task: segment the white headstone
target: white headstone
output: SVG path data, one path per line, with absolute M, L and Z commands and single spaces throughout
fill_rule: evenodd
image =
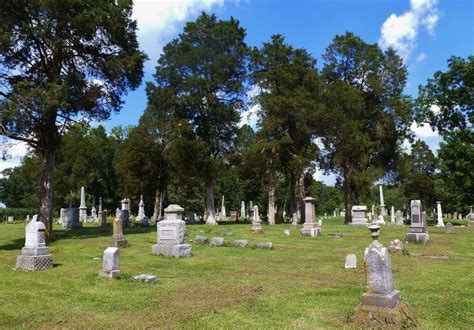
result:
M 119 247 L 108 247 L 103 254 L 103 263 L 102 268 L 99 272 L 99 276 L 106 278 L 114 278 L 120 276 L 119 261 Z
M 391 224 L 395 224 L 395 215 L 394 206 L 392 206 L 391 209 L 391 214 L 390 212 L 391 220 Z
M 439 201 L 437 201 L 437 227 L 445 227 L 445 225 L 443 219 L 442 213 L 441 202 Z
M 345 259 L 345 267 L 346 269 L 353 268 L 357 268 L 357 258 L 355 254 L 348 254 Z
M 85 202 L 85 188 L 83 187 L 81 187 L 80 201 L 79 214 L 79 221 L 81 222 L 85 222 L 87 219 L 87 208 Z

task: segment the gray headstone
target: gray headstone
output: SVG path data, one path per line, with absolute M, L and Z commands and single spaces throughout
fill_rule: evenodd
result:
M 351 225 L 356 226 L 367 226 L 368 222 L 367 215 L 367 207 L 364 205 L 354 205 L 351 210 L 352 210 L 352 220 Z
M 119 247 L 109 247 L 104 251 L 103 258 L 103 263 L 102 268 L 99 272 L 99 277 L 110 278 L 114 278 L 120 276 L 119 259 Z
M 273 247 L 272 242 L 259 242 L 261 243 L 256 243 L 255 246 L 257 248 L 272 249 Z
M 388 249 L 390 253 L 395 254 L 404 252 L 403 251 L 403 246 L 402 242 L 398 239 L 396 239 L 391 241 L 390 240 L 390 245 Z
M 411 208 L 411 221 L 410 230 L 406 238 L 407 241 L 410 242 L 426 244 L 429 240 L 429 236 L 427 230 L 426 213 L 422 214 L 421 204 L 421 200 L 412 200 L 410 204 Z
M 46 246 L 45 233 L 46 227 L 42 222 L 36 221 L 37 217 L 33 216 L 33 220 L 26 225 L 25 245 L 22 249 L 22 254 L 16 258 L 16 269 L 28 270 L 33 271 L 45 269 L 54 267 L 52 257 L 49 253 L 48 249 Z
M 446 226 L 446 233 L 448 234 L 452 234 L 454 232 L 453 229 L 453 224 L 451 223 L 447 223 Z
M 213 246 L 222 246 L 224 243 L 224 238 L 220 237 L 212 237 L 210 241 L 210 245 Z
M 149 283 L 155 283 L 157 281 L 157 277 L 153 275 L 141 274 L 142 275 L 134 276 L 135 281 L 136 280 L 141 281 Z
M 348 254 L 345 259 L 345 267 L 346 269 L 353 268 L 357 268 L 357 258 L 355 254 Z
M 234 240 L 234 246 L 239 247 L 240 247 L 244 248 L 248 246 L 248 241 L 244 239 L 240 240 Z
M 210 241 L 209 240 L 207 237 L 203 236 L 196 236 L 193 240 L 194 243 L 201 244 L 206 244 Z

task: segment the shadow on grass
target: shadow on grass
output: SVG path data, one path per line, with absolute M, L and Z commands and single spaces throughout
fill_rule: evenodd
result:
M 22 250 L 20 249 L 24 246 L 25 240 L 24 238 L 19 238 L 21 239 L 16 239 L 14 240 L 10 243 L 4 245 L 0 245 L 0 250 Z
M 85 227 L 81 228 L 71 229 L 67 231 L 63 230 L 55 230 L 56 235 L 55 241 L 63 239 L 78 239 L 89 238 L 108 237 L 112 236 L 112 228 L 110 227 L 105 231 L 98 226 L 96 227 Z M 137 227 L 124 228 L 124 235 L 133 234 L 149 233 L 157 230 L 155 228 L 154 226 L 143 227 L 141 226 Z

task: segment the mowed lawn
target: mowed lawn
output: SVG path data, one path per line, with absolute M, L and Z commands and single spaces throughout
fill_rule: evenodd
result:
M 93 258 L 101 257 L 112 233 L 101 233 L 96 225 L 69 232 L 48 246 L 56 264 L 53 269 L 37 272 L 14 271 L 15 261 L 24 243 L 24 224 L 0 224 L 0 328 L 259 328 L 357 328 L 348 320 L 365 290 L 363 254 L 371 239 L 367 228 L 353 228 L 342 225 L 342 217 L 330 220 L 324 220 L 322 236 L 316 238 L 300 237 L 299 230 L 292 229 L 289 237 L 283 234 L 288 225 L 263 226 L 264 233 L 256 235 L 250 232 L 251 224 L 224 224 L 210 229 L 204 225 L 187 225 L 190 240 L 197 235 L 225 237 L 227 247 L 213 247 L 191 243 L 193 247 L 193 258 L 173 259 L 151 254 L 151 246 L 156 243 L 156 227 L 124 229 L 130 246 L 121 250 L 120 265 L 122 276 L 119 280 L 104 280 L 97 275 L 103 261 Z M 412 314 L 423 328 L 438 329 L 459 328 L 474 329 L 474 228 L 455 226 L 455 234 L 446 234 L 443 228 L 429 227 L 430 244 L 426 246 L 410 244 L 405 246 L 410 255 L 392 255 L 393 272 L 395 287 L 401 291 L 402 300 L 408 303 Z M 382 226 L 380 240 L 386 246 L 395 238 L 404 239 L 409 226 L 402 227 Z M 271 241 L 275 245 L 272 250 L 232 247 L 234 239 L 248 239 L 251 246 L 257 242 Z M 159 282 L 155 284 L 133 281 L 133 276 L 143 273 L 158 276 Z M 344 269 L 344 259 L 348 253 L 356 253 L 358 260 L 358 269 Z M 341 233 L 343 237 L 329 237 L 329 233 Z M 233 231 L 233 237 L 224 235 Z

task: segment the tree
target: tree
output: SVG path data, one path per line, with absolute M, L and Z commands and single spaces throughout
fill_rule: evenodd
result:
M 26 142 L 40 153 L 42 160 L 39 219 L 45 223 L 47 239 L 52 240 L 53 173 L 56 150 L 60 142 L 60 136 L 72 117 L 82 115 L 89 119 L 106 120 L 112 112 L 119 111 L 122 103 L 121 98 L 128 90 L 139 86 L 143 73 L 143 63 L 146 57 L 139 49 L 136 37 L 136 22 L 131 19 L 133 1 L 97 1 L 93 0 L 51 1 L 32 0 L 27 2 L 3 1 L 0 7 L 0 70 L 0 108 L 2 112 L 2 133 L 10 138 Z
M 417 111 L 419 122 L 427 121 L 442 134 L 448 133 L 454 129 L 462 129 L 474 126 L 474 56 L 470 56 L 466 59 L 454 56 L 448 59 L 448 71 L 444 72 L 440 71 L 435 72 L 434 76 L 428 80 L 426 86 L 419 86 L 419 95 L 417 101 L 418 106 Z
M 325 102 L 328 110 L 324 119 L 324 132 L 321 140 L 325 148 L 322 158 L 322 168 L 336 174 L 339 183 L 343 185 L 346 214 L 345 222 L 350 223 L 352 200 L 359 204 L 363 194 L 370 194 L 370 187 L 376 179 L 383 177 L 384 173 L 395 167 L 398 150 L 409 129 L 411 118 L 411 109 L 409 99 L 402 94 L 406 81 L 407 70 L 401 59 L 391 48 L 384 52 L 375 44 L 368 44 L 348 31 L 345 35 L 338 35 L 328 47 L 323 57 L 325 61 L 323 72 L 326 81 Z
M 163 53 L 158 61 L 154 77 L 158 88 L 170 89 L 175 93 L 177 105 L 172 116 L 179 122 L 183 121 L 191 126 L 191 139 L 200 144 L 201 154 L 193 155 L 186 161 L 191 162 L 197 158 L 202 157 L 199 176 L 205 181 L 208 218 L 213 223 L 215 217 L 214 200 L 214 184 L 217 168 L 221 159 L 229 150 L 236 132 L 236 126 L 239 120 L 239 112 L 244 106 L 244 81 L 246 77 L 246 61 L 248 50 L 244 41 L 245 30 L 239 26 L 239 22 L 234 19 L 218 21 L 215 15 L 209 15 L 202 13 L 195 22 L 190 22 L 185 25 L 184 30 L 178 37 L 164 47 Z
M 257 142 L 255 146 L 257 153 L 262 155 L 265 160 L 267 170 L 268 198 L 268 215 L 270 224 L 275 224 L 275 195 L 277 183 L 277 171 L 283 168 L 289 180 L 290 186 L 290 207 L 291 213 L 304 208 L 302 199 L 306 196 L 303 182 L 305 171 L 312 166 L 312 162 L 317 156 L 317 148 L 313 141 L 317 133 L 317 117 L 321 109 L 320 91 L 322 90 L 319 77 L 315 67 L 316 61 L 305 49 L 296 49 L 285 43 L 283 36 L 279 35 L 273 35 L 270 43 L 265 43 L 260 50 L 255 49 L 253 53 L 254 70 L 252 76 L 254 84 L 259 88 L 259 92 L 255 99 L 260 106 L 259 117 L 260 130 L 257 135 Z

